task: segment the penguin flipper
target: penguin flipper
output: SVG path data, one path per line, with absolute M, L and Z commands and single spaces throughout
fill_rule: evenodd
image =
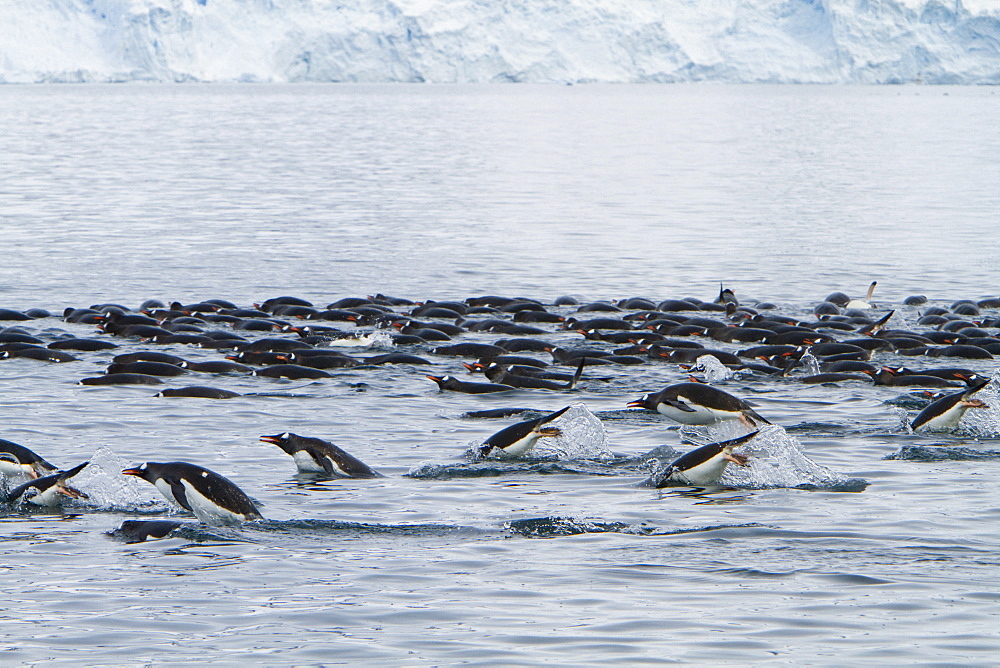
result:
M 174 498 L 179 505 L 190 512 L 194 512 L 193 509 L 187 499 L 184 487 L 181 481 L 175 479 L 168 481 L 170 486 L 171 492 Z
M 339 475 L 339 471 L 335 470 L 331 457 L 313 448 L 304 448 L 310 458 L 319 463 L 322 467 L 325 474 L 331 476 L 335 476 Z

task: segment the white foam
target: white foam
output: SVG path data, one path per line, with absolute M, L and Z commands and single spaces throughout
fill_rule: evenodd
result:
M 601 460 L 612 459 L 613 455 L 608 448 L 607 434 L 602 422 L 580 402 L 572 405 L 567 412 L 545 425 L 559 428 L 561 432 L 560 436 L 540 438 L 533 449 L 534 455 L 542 457 L 555 456 L 560 460 L 581 459 Z

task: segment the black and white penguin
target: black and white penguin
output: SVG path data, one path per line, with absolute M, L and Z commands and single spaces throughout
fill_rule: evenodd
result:
M 28 502 L 38 506 L 53 507 L 60 505 L 61 496 L 77 499 L 88 499 L 87 495 L 66 483 L 71 478 L 83 470 L 90 462 L 85 462 L 69 470 L 35 479 L 23 484 L 11 491 L 8 497 L 8 502 L 11 506 L 24 502 Z
M 941 431 L 949 431 L 955 429 L 967 409 L 972 408 L 986 408 L 987 404 L 971 396 L 981 390 L 991 381 L 987 378 L 980 381 L 963 391 L 950 394 L 936 400 L 921 411 L 911 424 L 912 430 Z
M 472 394 L 479 394 L 511 391 L 515 389 L 513 386 L 504 384 L 494 383 L 479 383 L 463 381 L 451 376 L 439 376 L 427 375 L 426 377 L 434 381 L 438 386 L 441 391 L 447 390 Z
M 506 457 L 514 457 L 523 455 L 532 449 L 539 438 L 544 437 L 553 437 L 561 435 L 562 431 L 558 428 L 546 425 L 552 421 L 564 414 L 570 407 L 568 406 L 537 419 L 520 422 L 502 429 L 488 438 L 479 448 L 479 456 L 484 457 L 499 452 Z
M 358 478 L 374 478 L 382 476 L 358 459 L 332 443 L 318 438 L 300 436 L 286 431 L 282 434 L 261 436 L 258 440 L 276 445 L 292 457 L 299 471 L 305 473 L 324 473 L 331 475 Z
M 183 462 L 156 463 L 147 461 L 139 466 L 123 470 L 123 474 L 137 476 L 153 484 L 166 499 L 195 514 L 198 519 L 207 524 L 229 524 L 247 520 L 263 519 L 253 502 L 239 487 L 221 475 L 199 466 Z
M 726 392 L 706 384 L 690 382 L 672 385 L 657 393 L 644 395 L 639 399 L 628 403 L 628 407 L 655 410 L 668 417 L 683 424 L 694 425 L 706 425 L 725 420 L 737 419 L 752 428 L 759 423 L 772 424 L 757 413 L 749 403 Z
M 0 439 L 0 474 L 10 477 L 25 477 L 33 479 L 56 472 L 57 468 L 39 456 L 28 448 L 7 440 Z
M 655 475 L 651 480 L 659 488 L 676 484 L 699 485 L 709 485 L 718 483 L 729 462 L 742 466 L 747 465 L 748 457 L 734 453 L 733 449 L 745 443 L 757 435 L 758 430 L 734 439 L 703 445 L 679 457 L 661 472 Z

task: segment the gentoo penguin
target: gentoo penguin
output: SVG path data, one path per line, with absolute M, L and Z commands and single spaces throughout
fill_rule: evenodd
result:
M 706 425 L 725 420 L 738 419 L 749 427 L 754 427 L 759 423 L 772 424 L 755 412 L 749 403 L 714 387 L 706 384 L 691 382 L 686 382 L 669 386 L 663 390 L 654 394 L 647 394 L 637 400 L 628 403 L 628 407 L 655 410 L 675 421 L 690 425 Z
M 227 399 L 241 396 L 240 394 L 229 390 L 222 389 L 205 386 L 188 386 L 181 388 L 171 388 L 165 389 L 155 395 L 158 397 L 189 397 L 219 399 Z
M 456 378 L 449 376 L 439 376 L 427 375 L 426 377 L 436 382 L 440 391 L 447 390 L 473 394 L 490 393 L 510 391 L 515 389 L 513 386 L 504 384 L 494 383 L 478 383 L 462 381 Z
M 72 469 L 32 480 L 12 490 L 9 495 L 8 502 L 12 506 L 25 501 L 39 506 L 54 507 L 60 504 L 60 495 L 75 499 L 88 498 L 86 494 L 68 485 L 66 481 L 73 477 L 85 468 L 90 462 L 85 462 Z
M 56 467 L 46 461 L 28 448 L 4 439 L 0 439 L 0 474 L 8 476 L 25 476 L 31 479 L 35 479 L 45 474 L 50 474 L 57 471 Z
M 845 308 L 848 310 L 852 309 L 867 310 L 872 308 L 872 304 L 870 302 L 875 288 L 878 282 L 873 281 L 869 287 L 864 300 L 853 299 L 846 304 Z
M 305 473 L 324 473 L 331 475 L 358 478 L 374 478 L 382 476 L 361 461 L 332 443 L 318 438 L 306 437 L 287 432 L 282 434 L 261 436 L 258 440 L 276 445 L 293 458 L 299 471 Z
M 127 544 L 142 542 L 149 538 L 164 538 L 173 530 L 181 526 L 182 522 L 171 520 L 124 520 L 120 527 L 106 533 L 106 535 L 123 540 Z
M 935 401 L 922 410 L 914 420 L 910 427 L 914 430 L 945 431 L 955 429 L 965 412 L 969 408 L 984 408 L 988 405 L 979 399 L 971 398 L 973 394 L 981 390 L 989 383 L 991 379 L 984 379 L 962 391 L 947 395 Z
M 139 466 L 123 470 L 123 474 L 137 476 L 153 484 L 164 497 L 196 515 L 199 520 L 207 524 L 229 524 L 247 520 L 258 520 L 263 518 L 254 504 L 239 487 L 221 475 L 199 466 L 183 462 L 156 463 L 147 461 Z
M 479 448 L 479 457 L 485 457 L 495 452 L 507 457 L 514 457 L 522 455 L 531 450 L 540 437 L 552 437 L 561 435 L 562 431 L 555 427 L 545 425 L 564 414 L 571 407 L 567 406 L 559 410 L 539 418 L 518 423 L 509 426 L 490 436 Z
M 655 487 L 662 488 L 672 484 L 707 485 L 718 483 L 728 463 L 732 462 L 742 466 L 747 465 L 747 456 L 732 453 L 734 448 L 745 443 L 757 435 L 758 430 L 734 439 L 710 444 L 699 447 L 679 457 L 660 473 L 655 475 L 651 481 L 655 480 Z
M 724 288 L 720 282 L 720 292 L 714 303 L 719 304 L 733 304 L 739 307 L 739 303 L 735 295 L 734 291 L 728 288 Z

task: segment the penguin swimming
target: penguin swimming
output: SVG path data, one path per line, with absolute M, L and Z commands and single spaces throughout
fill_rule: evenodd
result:
M 757 435 L 757 430 L 737 438 L 701 446 L 679 457 L 661 472 L 652 477 L 649 482 L 655 482 L 655 487 L 660 488 L 675 484 L 698 485 L 709 485 L 718 483 L 729 462 L 746 467 L 748 460 L 746 456 L 733 453 L 733 449 L 745 443 Z
M 166 537 L 171 531 L 183 525 L 180 521 L 168 520 L 125 520 L 119 527 L 105 534 L 111 537 L 123 540 L 127 544 L 132 544 L 142 542 L 150 538 L 160 539 Z
M 726 392 L 706 384 L 690 382 L 672 385 L 657 393 L 644 395 L 639 399 L 628 403 L 628 407 L 654 410 L 682 424 L 695 425 L 706 425 L 725 420 L 737 419 L 749 427 L 755 427 L 758 423 L 771 424 L 768 420 L 757 414 L 749 403 Z
M 427 375 L 426 377 L 434 381 L 438 386 L 441 391 L 448 390 L 465 393 L 474 394 L 478 394 L 511 391 L 515 389 L 513 386 L 504 384 L 494 383 L 478 383 L 462 381 L 456 378 L 449 376 L 439 376 Z
M 374 478 L 382 476 L 367 465 L 332 443 L 318 438 L 306 437 L 287 432 L 282 434 L 261 436 L 258 440 L 276 445 L 293 458 L 299 471 L 305 473 L 325 473 L 329 475 L 357 478 Z
M 522 455 L 531 450 L 539 438 L 560 436 L 563 432 L 558 428 L 546 425 L 565 413 L 571 407 L 567 406 L 559 410 L 539 418 L 525 421 L 511 425 L 490 436 L 479 448 L 478 453 L 480 457 L 485 457 L 498 451 L 508 457 L 514 457 Z
M 865 299 L 863 300 L 852 299 L 846 304 L 845 309 L 850 310 L 850 309 L 867 310 L 873 308 L 872 304 L 870 303 L 875 288 L 877 284 L 877 281 L 873 281 L 868 288 Z
M 230 524 L 242 521 L 263 519 L 253 502 L 239 487 L 221 475 L 199 466 L 183 462 L 156 463 L 146 462 L 137 467 L 125 469 L 121 473 L 139 477 L 153 484 L 161 493 L 168 500 L 195 514 L 198 519 L 207 524 Z
M 949 431 L 955 429 L 967 409 L 988 407 L 986 403 L 978 399 L 973 398 L 972 395 L 981 390 L 991 381 L 987 378 L 980 381 L 962 391 L 947 395 L 933 402 L 920 412 L 911 425 L 913 431 L 921 430 L 934 431 Z
M 83 470 L 90 462 L 85 462 L 67 471 L 56 473 L 29 481 L 11 491 L 7 500 L 10 505 L 15 505 L 21 502 L 28 502 L 38 506 L 53 507 L 60 505 L 61 496 L 77 499 L 85 499 L 89 498 L 86 494 L 67 484 L 68 480 Z
M 0 474 L 8 476 L 24 476 L 31 479 L 56 472 L 57 468 L 26 447 L 4 439 L 0 439 Z

